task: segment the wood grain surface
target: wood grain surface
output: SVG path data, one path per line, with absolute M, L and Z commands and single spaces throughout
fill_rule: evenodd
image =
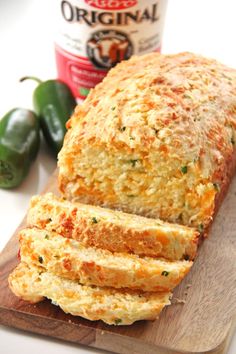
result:
M 100 321 L 93 322 L 66 314 L 47 300 L 37 304 L 33 305 L 20 300 L 12 294 L 8 287 L 7 277 L 18 262 L 17 256 L 18 248 L 17 230 L 3 251 L 0 257 L 0 323 L 9 326 L 78 343 L 119 353 L 130 354 L 157 354 L 204 353 L 219 354 L 226 353 L 234 328 L 236 316 L 236 176 L 231 185 L 228 193 L 217 215 L 210 232 L 210 237 L 204 241 L 200 248 L 198 256 L 191 271 L 181 284 L 175 289 L 172 301 L 172 305 L 164 309 L 159 319 L 153 322 L 149 321 L 141 321 L 129 326 L 109 326 Z M 56 173 L 51 178 L 45 191 L 52 191 L 58 193 L 56 189 Z M 18 229 L 25 226 L 25 219 Z

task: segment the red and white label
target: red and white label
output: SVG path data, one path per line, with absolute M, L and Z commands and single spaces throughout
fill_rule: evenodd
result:
M 75 97 L 82 99 L 86 98 L 88 94 L 90 89 L 97 85 L 106 75 L 107 71 L 98 70 L 92 66 L 88 58 L 76 56 L 71 54 L 56 46 L 56 59 L 57 65 L 58 75 L 61 80 L 69 85 Z
M 160 50 L 167 0 L 57 0 L 58 4 L 58 35 L 56 39 L 56 59 L 59 78 L 68 84 L 76 97 L 84 99 L 87 95 L 90 89 L 103 79 L 109 69 L 115 66 L 119 61 L 126 60 L 133 55 L 140 55 Z
M 91 6 L 97 8 L 107 10 L 121 10 L 126 9 L 132 7 L 136 5 L 138 1 L 136 0 L 85 0 L 86 3 Z

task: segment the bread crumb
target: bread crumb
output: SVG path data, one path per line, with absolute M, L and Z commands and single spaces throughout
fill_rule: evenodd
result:
M 184 304 L 187 302 L 185 300 L 177 298 L 173 298 L 172 303 L 173 304 Z

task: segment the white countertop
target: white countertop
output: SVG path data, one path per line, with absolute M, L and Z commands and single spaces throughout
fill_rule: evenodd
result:
M 45 79 L 56 77 L 53 44 L 53 9 L 55 0 L 5 0 L 1 0 L 0 6 L 0 117 L 10 109 L 19 106 L 31 108 L 31 94 L 34 87 L 34 83 L 26 82 L 19 85 L 18 78 L 27 75 L 33 75 Z M 163 46 L 163 53 L 172 53 L 182 51 L 191 51 L 215 58 L 226 64 L 236 68 L 236 49 L 235 45 L 236 23 L 235 19 L 236 7 L 236 0 L 200 0 L 196 1 L 184 0 L 169 0 Z M 56 166 L 55 160 L 49 155 L 46 147 L 42 144 L 39 156 L 31 169 L 30 173 L 22 185 L 18 189 L 11 191 L 0 190 L 0 250 L 4 247 L 24 215 L 31 196 L 41 191 L 50 175 Z M 0 354 L 12 354 L 18 351 L 28 354 L 39 354 L 47 352 L 51 354 L 93 353 L 104 353 L 100 350 L 95 350 L 78 345 L 68 343 L 0 326 Z M 236 354 L 236 334 L 230 346 L 228 354 Z

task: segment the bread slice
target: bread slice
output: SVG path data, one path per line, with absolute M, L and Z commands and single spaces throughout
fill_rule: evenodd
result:
M 57 275 L 74 280 L 78 280 L 82 284 L 102 286 L 107 286 L 117 288 L 124 288 L 137 289 L 145 291 L 167 291 L 171 290 L 180 283 L 180 282 L 189 271 L 192 265 L 192 261 L 170 261 L 145 257 L 123 253 L 112 253 L 108 250 L 86 247 L 77 241 L 65 238 L 54 233 L 34 228 L 32 229 L 25 229 L 20 232 L 21 260 L 29 264 L 33 264 L 40 266 Z
M 136 321 L 146 319 L 153 320 L 157 318 L 163 308 L 170 303 L 169 299 L 171 295 L 170 293 L 148 293 L 134 292 L 126 290 L 117 290 L 110 288 L 102 288 L 82 285 L 77 282 L 59 277 L 49 272 L 45 272 L 43 268 L 32 265 L 28 265 L 24 263 L 20 263 L 14 271 L 9 275 L 9 285 L 14 294 L 24 300 L 34 303 L 41 301 L 45 297 L 51 300 L 53 304 L 57 304 L 65 312 L 76 316 L 80 316 L 90 320 L 101 320 L 109 324 L 122 325 L 129 325 Z
M 58 158 L 59 174 L 59 187 L 64 196 L 68 199 L 142 215 L 198 228 L 202 233 L 212 221 L 220 195 L 224 195 L 235 170 L 236 150 L 236 71 L 216 61 L 191 53 L 180 53 L 172 55 L 161 55 L 156 52 L 141 56 L 136 56 L 119 64 L 109 72 L 103 81 L 92 90 L 83 104 L 78 106 L 67 124 L 68 129 Z
M 31 205 L 28 212 L 27 221 L 29 226 L 36 226 L 40 228 L 44 228 L 49 231 L 55 231 L 63 236 L 77 240 L 87 246 L 91 246 L 106 249 L 115 252 L 129 252 L 141 255 L 156 257 L 162 257 L 171 260 L 190 259 L 194 259 L 197 250 L 198 232 L 195 230 L 184 226 L 166 223 L 160 220 L 156 220 L 94 206 L 66 201 L 57 197 L 51 193 L 40 196 L 34 196 L 31 200 Z

